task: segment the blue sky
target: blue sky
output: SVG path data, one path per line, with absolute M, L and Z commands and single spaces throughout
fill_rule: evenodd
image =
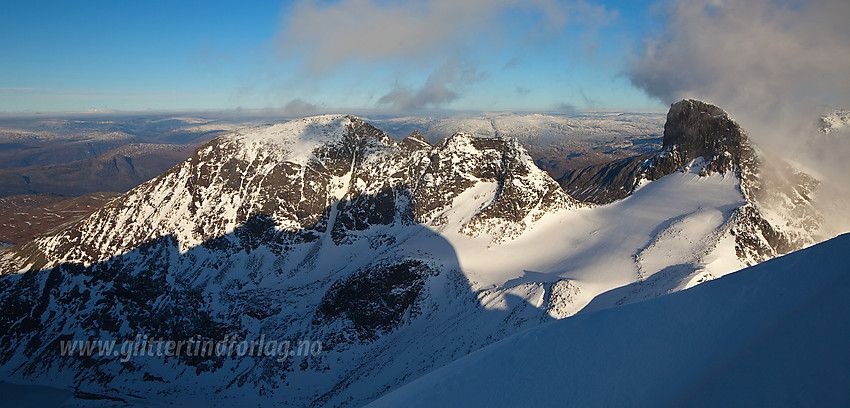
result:
M 651 13 L 651 2 L 629 1 L 586 2 L 546 0 L 522 2 L 506 0 L 424 1 L 343 0 L 332 2 L 289 2 L 254 0 L 249 2 L 204 2 L 112 1 L 44 2 L 6 0 L 0 19 L 0 112 L 81 111 L 92 109 L 138 110 L 286 108 L 296 114 L 352 108 L 407 113 L 433 109 L 550 111 L 576 109 L 663 110 L 669 102 L 651 98 L 632 84 L 624 73 L 645 36 L 658 30 L 659 18 Z

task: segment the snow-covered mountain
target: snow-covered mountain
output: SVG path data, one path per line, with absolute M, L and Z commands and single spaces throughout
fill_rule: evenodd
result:
M 665 137 L 666 156 L 658 154 L 656 168 L 670 168 L 670 173 L 642 181 L 627 198 L 602 206 L 584 204 L 568 196 L 554 179 L 538 168 L 516 138 L 482 138 L 459 132 L 431 146 L 418 133 L 398 142 L 358 117 L 329 115 L 240 130 L 212 140 L 179 165 L 114 200 L 95 213 L 51 234 L 0 252 L 0 343 L 12 345 L 0 352 L 0 378 L 74 389 L 78 395 L 150 404 L 205 401 L 314 406 L 362 405 L 420 376 L 496 341 L 553 319 L 650 298 L 699 284 L 776 254 L 764 232 L 778 229 L 764 215 L 752 216 L 743 141 L 731 127 L 717 134 L 713 114 L 703 117 L 699 108 L 684 110 L 680 125 L 699 129 Z M 60 356 L 63 342 L 92 339 L 130 341 L 140 336 L 146 339 L 253 341 L 261 338 L 320 345 L 316 353 L 261 357 L 137 356 L 125 361 L 122 355 Z M 691 145 L 709 146 L 690 157 Z M 775 219 L 793 218 L 779 211 Z
M 398 143 L 359 119 L 346 116 L 324 116 L 239 131 L 209 143 L 180 165 L 115 200 L 97 212 L 59 232 L 10 249 L 3 256 L 2 299 L 5 315 L 0 324 L 3 340 L 20 346 L 2 355 L 3 376 L 27 378 L 57 378 L 95 394 L 143 394 L 154 398 L 177 388 L 215 398 L 242 398 L 245 393 L 295 406 L 369 400 L 405 380 L 548 316 L 536 307 L 519 307 L 514 317 L 479 306 L 451 243 L 442 234 L 471 244 L 478 255 L 524 234 L 545 215 L 579 207 L 531 159 L 514 139 L 478 139 L 460 133 L 433 146 L 414 136 Z M 262 338 L 320 341 L 325 351 L 300 361 L 252 358 L 215 361 L 181 358 L 121 364 L 116 358 L 57 358 L 59 339 L 85 338 L 130 339 L 140 334 L 155 338 L 178 339 Z M 470 340 L 460 327 L 474 327 L 477 319 L 487 328 Z M 193 390 L 177 386 L 187 381 L 207 385 Z M 412 345 L 420 346 L 421 356 L 402 352 Z M 186 378 L 186 369 L 194 370 L 199 377 Z
M 845 301 L 850 294 L 850 235 L 846 234 L 800 251 L 754 266 L 688 290 L 628 306 L 575 316 L 539 327 L 501 341 L 432 372 L 367 406 L 372 407 L 423 407 L 476 406 L 499 407 L 534 406 L 582 407 L 621 406 L 844 406 L 850 399 L 850 350 L 847 346 L 850 342 L 850 305 Z

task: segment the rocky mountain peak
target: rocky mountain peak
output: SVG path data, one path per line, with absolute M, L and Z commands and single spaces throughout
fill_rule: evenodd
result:
M 402 140 L 400 143 L 403 147 L 409 150 L 416 150 L 425 148 L 429 149 L 433 146 L 429 143 L 428 143 L 418 130 L 416 130 L 411 133 L 411 135 Z
M 532 223 L 537 221 L 543 214 L 566 208 L 577 207 L 581 205 L 566 194 L 554 180 L 536 166 L 532 158 L 515 138 L 481 138 L 460 132 L 439 142 L 430 152 L 427 166 L 417 185 L 416 213 L 418 221 L 437 227 L 460 224 L 460 232 L 473 236 L 483 233 L 491 234 L 496 242 L 507 240 L 522 233 Z M 477 189 L 477 193 L 465 198 L 466 203 L 475 203 L 479 210 L 471 217 L 444 211 L 462 194 Z
M 734 134 L 731 128 L 737 127 L 734 122 L 724 110 L 714 105 L 694 99 L 686 99 L 672 104 L 668 112 L 666 121 L 662 148 L 669 148 L 676 145 L 687 150 L 709 151 L 716 144 L 728 138 L 736 139 L 739 145 L 741 141 L 742 135 Z
M 425 141 L 425 139 L 423 135 L 417 130 L 414 130 L 409 137 L 410 138 L 412 139 L 421 141 Z
M 734 170 L 741 164 L 741 159 L 750 157 L 750 149 L 746 134 L 724 110 L 716 106 L 698 100 L 688 99 L 672 104 L 665 122 L 662 150 L 670 153 L 656 161 L 657 170 L 650 175 L 652 179 L 668 174 L 694 159 L 701 158 L 706 162 L 706 173 Z
M 350 115 L 320 115 L 290 121 L 284 123 L 244 128 L 214 140 L 213 146 L 219 149 L 224 145 L 232 145 L 222 149 L 231 151 L 245 160 L 252 160 L 256 154 L 267 154 L 274 159 L 304 166 L 312 159 L 321 159 L 322 154 L 315 156 L 317 150 L 332 153 L 339 153 L 340 149 L 350 151 L 359 145 L 368 146 L 393 144 L 386 133 L 375 128 L 361 119 Z

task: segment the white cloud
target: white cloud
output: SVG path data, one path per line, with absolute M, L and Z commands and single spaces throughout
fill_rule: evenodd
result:
M 519 0 L 443 0 L 409 1 L 343 0 L 333 3 L 321 3 L 314 1 L 299 1 L 284 22 L 285 27 L 278 35 L 277 41 L 283 51 L 306 55 L 308 66 L 314 71 L 322 71 L 346 61 L 361 61 L 370 62 L 396 58 L 413 59 L 427 58 L 463 43 L 465 38 L 496 34 L 500 28 L 494 22 L 508 9 L 518 7 L 544 11 L 547 24 L 561 28 L 566 22 L 566 11 L 553 0 L 536 0 L 524 2 Z
M 459 99 L 467 84 L 482 79 L 484 60 L 492 57 L 491 48 L 496 49 L 506 43 L 523 47 L 522 39 L 512 38 L 503 21 L 521 15 L 537 24 L 525 28 L 531 33 L 542 30 L 554 37 L 574 18 L 585 24 L 596 21 L 603 23 L 610 21 L 613 15 L 604 8 L 579 0 L 426 0 L 422 1 L 344 0 L 329 2 L 302 0 L 292 6 L 284 17 L 282 30 L 275 37 L 276 47 L 284 59 L 299 61 L 302 72 L 295 74 L 299 78 L 319 82 L 343 69 L 358 69 L 366 71 L 375 66 L 392 67 L 399 76 L 382 78 L 379 82 L 392 89 L 377 100 L 379 105 L 400 109 L 416 109 L 441 106 Z M 398 85 L 422 77 L 428 77 L 420 85 Z M 543 36 L 535 36 L 538 41 L 548 40 Z M 495 61 L 496 65 L 504 65 L 507 61 Z
M 649 40 L 640 58 L 634 62 L 630 75 L 632 82 L 667 103 L 687 97 L 701 98 L 716 103 L 750 126 L 760 127 L 785 116 L 812 115 L 818 107 L 827 104 L 846 104 L 850 98 L 850 6 L 845 0 L 817 0 L 802 2 L 767 0 L 692 0 L 672 2 L 664 34 Z
M 649 39 L 641 55 L 633 62 L 629 76 L 632 82 L 663 102 L 670 103 L 683 98 L 697 98 L 715 104 L 728 111 L 758 144 L 824 175 L 827 189 L 849 193 L 845 176 L 850 173 L 850 135 L 832 135 L 827 138 L 816 135 L 817 118 L 828 106 L 850 108 L 850 3 L 845 0 L 817 0 L 799 1 L 765 0 L 675 0 L 666 4 L 668 12 L 665 30 L 661 35 Z
M 393 110 L 409 112 L 436 107 L 452 102 L 458 97 L 458 92 L 467 84 L 473 83 L 484 78 L 487 74 L 479 71 L 474 67 L 465 64 L 459 61 L 449 61 L 429 76 L 423 86 L 417 89 L 397 85 L 389 92 L 381 97 L 378 101 L 378 106 L 388 106 Z

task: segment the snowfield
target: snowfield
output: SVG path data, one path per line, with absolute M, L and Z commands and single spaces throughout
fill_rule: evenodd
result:
M 433 372 L 372 403 L 367 407 L 449 407 L 472 406 L 503 407 L 534 406 L 586 407 L 619 406 L 846 406 L 850 400 L 850 303 L 850 233 L 820 244 L 755 266 L 687 290 L 622 307 L 578 315 L 526 331 L 485 348 Z
M 600 294 L 622 286 L 638 282 L 633 291 L 618 298 L 594 303 L 594 308 L 608 307 L 683 289 L 695 278 L 712 279 L 737 270 L 744 266 L 736 257 L 733 240 L 726 230 L 732 211 L 745 203 L 738 187 L 739 181 L 733 174 L 716 174 L 706 177 L 699 176 L 699 167 L 695 166 L 688 172 L 673 174 L 645 185 L 630 197 L 609 205 L 565 210 L 545 215 L 519 237 L 499 245 L 492 245 L 487 237 L 471 238 L 459 232 L 459 225 L 448 224 L 436 231 L 452 245 L 464 275 L 473 285 L 471 290 L 491 293 L 487 307 L 505 307 L 505 298 L 496 294 L 510 294 L 520 286 L 535 284 L 551 285 L 562 280 L 569 281 L 571 290 L 578 290 L 569 303 L 548 311 L 554 317 L 559 318 L 575 314 Z M 449 220 L 462 219 L 457 213 L 465 214 L 472 197 L 460 196 L 457 204 L 451 207 Z M 662 271 L 667 275 L 664 282 L 653 281 L 652 276 Z M 482 195 L 478 190 L 466 192 L 471 196 Z

